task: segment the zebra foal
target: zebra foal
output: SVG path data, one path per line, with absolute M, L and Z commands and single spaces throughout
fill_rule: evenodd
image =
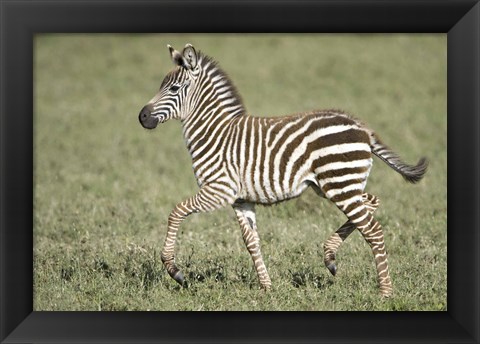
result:
M 375 260 L 380 290 L 382 296 L 391 296 L 392 289 L 382 228 L 373 215 L 380 202 L 377 197 L 364 192 L 365 185 L 372 166 L 372 155 L 376 155 L 409 182 L 416 183 L 424 176 L 428 163 L 423 157 L 414 167 L 401 161 L 399 156 L 382 143 L 376 134 L 356 119 L 340 111 L 328 110 L 270 118 L 248 116 L 241 98 L 232 82 L 213 59 L 195 50 L 192 45 L 187 44 L 181 53 L 168 46 L 175 68 L 165 76 L 159 90 L 140 112 L 139 121 L 144 128 L 153 129 L 159 124 L 171 119 L 181 120 L 186 145 L 192 159 L 193 170 L 200 189 L 196 195 L 176 205 L 168 219 L 168 228 L 161 258 L 170 276 L 183 286 L 184 276 L 175 263 L 174 248 L 179 227 L 182 221 L 192 213 L 213 211 L 227 205 L 233 207 L 243 235 L 243 239 L 253 261 L 261 286 L 266 289 L 271 288 L 271 281 L 262 257 L 256 223 L 255 204 L 271 204 L 297 197 L 308 187 L 312 187 L 317 194 L 332 201 L 347 217 L 347 222 L 328 238 L 324 245 L 324 263 L 332 274 L 336 273 L 335 254 L 340 245 L 355 229 L 359 230 L 371 248 Z

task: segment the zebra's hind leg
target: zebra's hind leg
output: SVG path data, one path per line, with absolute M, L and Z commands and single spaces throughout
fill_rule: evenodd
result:
M 261 286 L 266 290 L 270 289 L 271 285 L 271 281 L 269 276 L 261 254 L 259 236 L 257 231 L 255 209 L 254 204 L 250 203 L 234 203 L 233 208 L 242 231 L 243 240 L 250 254 L 254 264 Z
M 374 217 L 362 200 L 362 196 L 361 191 L 349 191 L 343 192 L 337 189 L 330 199 L 345 213 L 348 218 L 356 227 L 360 232 L 371 248 L 374 256 L 381 295 L 385 297 L 391 296 L 393 290 L 388 268 L 387 255 L 382 228 L 378 221 Z
M 346 239 L 356 228 L 354 224 L 349 220 L 341 226 L 338 230 L 331 235 L 323 245 L 324 253 L 324 261 L 325 265 L 330 272 L 335 276 L 337 271 L 336 262 L 335 264 L 336 254 L 337 250 Z M 376 196 L 366 193 L 362 194 L 362 200 L 365 205 L 369 211 L 373 214 L 379 205 L 379 200 Z
M 175 262 L 175 246 L 177 233 L 181 223 L 186 217 L 193 213 L 202 212 L 206 212 L 221 208 L 227 201 L 226 199 L 222 198 L 218 191 L 213 187 L 208 186 L 202 188 L 196 195 L 176 205 L 170 214 L 168 220 L 168 230 L 164 245 L 161 254 L 161 259 L 167 271 L 171 277 L 181 285 L 185 285 L 184 275 L 176 265 Z
M 349 221 L 347 221 L 335 232 L 331 235 L 323 245 L 324 253 L 324 263 L 327 268 L 331 274 L 335 276 L 337 271 L 336 262 L 335 264 L 337 250 L 346 239 L 356 228 L 354 224 Z

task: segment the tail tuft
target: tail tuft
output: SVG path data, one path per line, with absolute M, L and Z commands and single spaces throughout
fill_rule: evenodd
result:
M 401 173 L 405 180 L 411 183 L 416 183 L 420 181 L 422 179 L 426 172 L 428 167 L 428 160 L 424 157 L 422 157 L 415 166 L 404 165 L 400 173 Z
M 411 183 L 416 183 L 420 181 L 426 173 L 428 166 L 428 162 L 426 158 L 421 158 L 415 166 L 409 165 L 403 162 L 399 156 L 379 140 L 378 137 L 373 136 L 374 140 L 371 145 L 373 153 L 382 160 L 386 163 L 393 169 L 397 172 L 401 174 L 405 180 Z

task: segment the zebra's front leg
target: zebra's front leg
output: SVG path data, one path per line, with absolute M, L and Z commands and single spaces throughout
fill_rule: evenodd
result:
M 336 253 L 338 249 L 341 245 L 347 238 L 356 228 L 356 227 L 351 221 L 347 221 L 335 232 L 331 235 L 323 245 L 324 251 L 324 263 L 328 270 L 335 276 L 337 271 L 337 269 L 335 261 L 336 257 Z M 366 193 L 362 194 L 362 200 L 368 210 L 373 214 L 380 204 L 380 200 L 377 196 Z
M 168 220 L 168 230 L 164 245 L 161 254 L 161 259 L 167 271 L 171 277 L 181 285 L 183 286 L 185 281 L 184 275 L 176 265 L 175 262 L 175 244 L 178 230 L 182 221 L 192 213 L 211 211 L 220 208 L 225 204 L 226 200 L 220 198 L 210 188 L 206 187 L 200 190 L 198 194 L 176 205 L 170 214 Z
M 260 246 L 260 241 L 256 225 L 255 205 L 251 203 L 234 203 L 233 206 L 241 229 L 244 242 L 250 254 L 254 264 L 260 284 L 266 290 L 270 289 L 271 285 L 271 281 L 262 257 Z

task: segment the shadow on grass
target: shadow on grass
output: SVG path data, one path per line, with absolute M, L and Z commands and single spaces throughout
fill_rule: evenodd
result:
M 289 269 L 289 279 L 294 287 L 299 288 L 303 287 L 312 286 L 320 290 L 324 290 L 328 288 L 334 284 L 333 278 L 323 275 L 317 274 L 310 269 L 305 269 L 295 270 Z

